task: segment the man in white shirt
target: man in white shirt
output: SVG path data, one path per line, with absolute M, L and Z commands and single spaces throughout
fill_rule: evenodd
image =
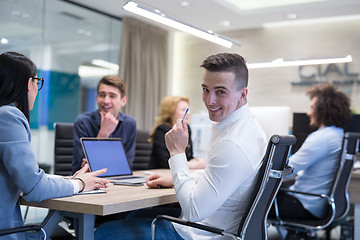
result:
M 147 184 L 150 188 L 167 187 L 175 187 L 177 198 L 181 206 L 183 218 L 194 222 L 199 222 L 219 227 L 231 232 L 236 232 L 243 214 L 248 204 L 248 199 L 262 159 L 265 152 L 267 140 L 264 132 L 252 116 L 247 105 L 247 94 L 248 72 L 245 61 L 239 54 L 220 53 L 207 58 L 201 66 L 205 69 L 202 84 L 203 93 L 202 98 L 205 105 L 208 110 L 210 120 L 216 122 L 213 127 L 209 150 L 206 156 L 206 168 L 191 173 L 188 167 L 185 152 L 188 139 L 188 132 L 186 124 L 179 118 L 173 128 L 165 136 L 166 144 L 170 154 L 169 164 L 172 176 L 156 174 L 151 175 L 147 180 Z M 129 219 L 105 224 L 99 227 L 95 235 L 97 239 L 127 239 L 151 239 L 150 228 L 146 221 L 151 222 L 152 219 Z M 157 226 L 156 236 L 160 239 L 223 239 L 225 237 L 187 227 L 161 221 Z

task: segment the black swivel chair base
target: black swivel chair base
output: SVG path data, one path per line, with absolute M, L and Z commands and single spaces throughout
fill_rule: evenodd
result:
M 26 232 L 38 232 L 39 234 L 42 239 L 46 239 L 46 233 L 42 227 L 38 225 L 27 225 L 29 226 L 25 226 L 13 228 L 0 230 L 0 236 L 10 235 L 12 234 Z

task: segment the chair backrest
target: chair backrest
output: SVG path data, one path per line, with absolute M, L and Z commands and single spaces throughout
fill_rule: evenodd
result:
M 62 175 L 67 176 L 71 175 L 72 171 L 73 149 L 73 123 L 64 123 L 58 122 L 54 124 L 55 128 L 55 143 L 54 154 L 55 154 L 54 158 L 55 162 L 54 167 L 54 174 Z
M 340 162 L 340 166 L 338 172 L 338 176 L 336 177 L 336 181 L 335 185 L 332 190 L 333 192 L 333 196 L 335 204 L 335 215 L 334 220 L 340 219 L 346 216 L 348 212 L 350 205 L 348 193 L 348 188 L 349 182 L 351 178 L 354 162 L 360 156 L 359 152 L 360 138 L 360 133 L 346 132 L 344 136 L 342 151 Z
M 150 158 L 152 147 L 152 143 L 148 142 L 149 136 L 150 136 L 148 131 L 142 130 L 137 130 L 136 142 L 135 155 L 134 161 L 132 165 L 132 169 L 135 170 L 144 170 L 149 169 Z
M 240 223 L 238 234 L 241 239 L 267 239 L 267 216 L 276 195 L 279 189 L 286 171 L 288 168 L 288 159 L 292 146 L 296 141 L 296 137 L 292 135 L 278 136 L 280 135 L 273 135 L 270 139 L 263 159 L 261 168 L 259 170 L 257 182 L 250 199 L 249 200 L 250 204 L 247 209 Z
M 354 133 L 346 132 L 344 135 L 342 149 L 339 155 L 338 167 L 329 194 L 322 194 L 322 197 L 326 198 L 328 201 L 325 218 L 319 219 L 309 220 L 299 219 L 283 220 L 278 219 L 274 222 L 272 224 L 292 229 L 296 229 L 300 231 L 313 232 L 323 229 L 330 229 L 338 224 L 346 216 L 350 206 L 348 192 L 348 185 L 351 177 L 354 161 L 355 159 L 359 157 L 359 145 L 360 133 Z

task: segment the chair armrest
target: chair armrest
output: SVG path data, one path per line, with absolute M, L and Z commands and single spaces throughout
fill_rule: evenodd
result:
M 326 195 L 327 194 L 317 194 L 305 192 L 291 190 L 286 188 L 281 188 L 280 191 L 291 192 L 291 193 L 300 194 L 311 196 L 319 197 L 321 198 L 325 198 L 330 202 L 332 198 L 331 197 Z
M 217 228 L 208 226 L 201 224 L 192 222 L 178 218 L 166 215 L 160 215 L 156 217 L 156 220 L 165 220 L 177 223 L 182 225 L 189 226 L 195 228 L 196 228 L 210 232 L 221 235 L 224 235 L 224 230 L 222 229 Z
M 31 225 L 29 226 L 25 226 L 13 228 L 0 230 L 0 236 L 23 232 L 34 231 L 38 232 L 42 230 L 41 226 L 35 225 Z
M 288 165 L 282 170 L 277 170 L 271 169 L 269 175 L 270 173 L 270 177 L 275 178 L 283 178 L 285 176 L 289 175 L 293 172 L 294 168 L 292 166 Z

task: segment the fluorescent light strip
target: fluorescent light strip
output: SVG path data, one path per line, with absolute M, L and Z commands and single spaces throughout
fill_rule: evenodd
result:
M 119 71 L 119 67 L 118 65 L 104 60 L 99 59 L 95 59 L 91 61 L 92 64 L 98 66 L 109 69 L 117 71 L 118 69 Z
M 286 7 L 295 5 L 302 4 L 317 2 L 323 2 L 328 0 L 290 0 L 292 1 L 286 0 L 277 0 L 275 1 L 263 0 L 249 1 L 251 0 L 246 1 L 232 0 L 218 0 L 218 2 L 224 2 L 228 4 L 233 8 L 236 8 L 242 11 L 268 8 L 279 7 Z
M 349 16 L 344 16 L 326 17 L 322 18 L 304 19 L 298 19 L 294 20 L 294 19 L 286 21 L 272 22 L 264 23 L 263 26 L 265 28 L 274 28 L 290 26 L 317 24 L 323 23 L 330 24 L 330 23 L 348 21 L 356 20 L 360 19 L 360 15 L 347 15 Z
M 289 61 L 285 61 L 282 59 L 278 59 L 271 62 L 263 63 L 250 63 L 246 66 L 250 69 L 264 68 L 285 67 L 295 66 L 308 65 L 330 64 L 333 63 L 341 63 L 352 62 L 352 58 L 351 55 L 349 55 L 343 58 L 339 58 L 319 59 L 301 60 Z
M 157 10 L 147 6 L 137 3 L 133 1 L 128 1 L 123 7 L 124 10 L 128 11 L 152 20 L 162 24 L 166 25 L 193 35 L 204 39 L 223 46 L 229 48 L 231 48 L 233 44 L 240 45 L 238 41 L 228 39 L 222 36 L 206 31 L 194 26 L 192 26 L 172 17 L 169 16 Z
M 8 42 L 8 39 L 4 38 L 1 38 L 0 41 L 1 44 L 8 44 L 9 40 Z

